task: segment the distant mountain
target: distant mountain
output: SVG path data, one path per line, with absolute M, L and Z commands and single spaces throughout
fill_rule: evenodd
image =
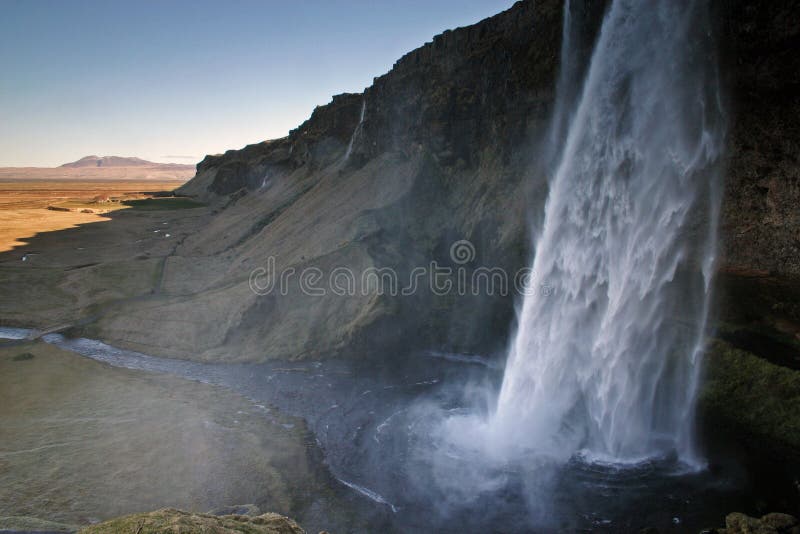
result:
M 184 182 L 195 175 L 195 165 L 153 162 L 134 157 L 104 156 L 91 155 L 57 167 L 0 167 L 0 181 L 39 180 L 88 180 L 169 181 L 180 181 Z
M 72 168 L 99 167 L 159 167 L 179 169 L 181 168 L 194 169 L 194 165 L 185 165 L 170 163 L 158 163 L 152 162 L 135 157 L 103 156 L 90 155 L 73 162 L 67 163 L 59 167 Z

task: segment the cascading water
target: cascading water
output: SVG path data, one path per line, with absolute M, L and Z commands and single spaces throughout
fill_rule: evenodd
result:
M 581 84 L 586 69 L 593 40 L 592 22 L 602 15 L 602 3 L 583 0 L 565 0 L 563 11 L 562 46 L 560 56 L 560 72 L 556 87 L 557 95 L 551 120 L 549 134 L 544 144 L 541 157 L 551 171 L 558 163 L 564 148 L 564 143 L 576 106 L 577 100 L 580 96 Z
M 363 127 L 366 109 L 366 97 L 363 97 L 362 104 L 360 112 L 359 121 L 355 128 L 351 137 L 343 159 L 344 161 L 348 160 L 351 154 L 356 140 L 359 134 Z
M 606 14 L 579 97 L 571 113 L 567 112 L 569 94 L 559 96 L 553 128 L 568 128 L 564 135 L 553 135 L 550 142 L 564 142 L 563 147 L 550 147 L 546 152 L 556 157 L 542 229 L 535 243 L 534 276 L 551 290 L 524 297 L 495 413 L 489 425 L 493 444 L 565 459 L 580 451 L 615 461 L 631 461 L 675 452 L 684 462 L 695 463 L 691 428 L 716 236 L 716 219 L 720 200 L 719 163 L 724 142 L 724 123 L 707 2 L 615 0 Z M 566 63 L 561 72 L 574 76 L 580 70 Z M 568 62 L 576 55 L 565 49 L 561 57 Z M 570 28 L 566 26 L 564 46 L 569 47 Z

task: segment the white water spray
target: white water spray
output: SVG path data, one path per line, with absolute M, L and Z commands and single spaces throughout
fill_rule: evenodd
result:
M 719 163 L 724 142 L 724 122 L 706 2 L 616 0 L 605 17 L 576 107 L 569 113 L 559 101 L 553 128 L 566 128 L 566 139 L 557 132 L 550 140 L 564 145 L 547 149 L 557 157 L 541 233 L 535 243 L 534 276 L 553 291 L 526 296 L 520 312 L 518 331 L 512 343 L 496 411 L 489 424 L 493 445 L 565 459 L 580 451 L 614 461 L 631 461 L 674 452 L 685 462 L 695 463 L 691 428 L 716 236 L 716 220 L 720 200 Z M 561 54 L 566 62 L 575 55 L 565 49 Z M 568 64 L 561 67 L 567 73 L 579 71 Z

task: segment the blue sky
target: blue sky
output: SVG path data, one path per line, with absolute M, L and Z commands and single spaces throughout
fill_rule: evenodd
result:
M 514 0 L 415 0 L 371 2 L 364 0 L 234 0 L 230 1 L 0 0 L 0 166 L 54 166 L 89 154 L 135 156 L 156 161 L 194 163 L 208 153 L 216 153 L 266 139 L 281 137 L 308 117 L 315 105 L 328 103 L 332 94 L 361 91 L 372 83 L 372 78 L 388 71 L 396 59 L 446 29 L 470 24 L 510 7 Z

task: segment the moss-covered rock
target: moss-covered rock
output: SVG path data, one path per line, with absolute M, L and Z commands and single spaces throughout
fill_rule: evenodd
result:
M 233 515 L 258 516 L 263 514 L 260 508 L 254 504 L 245 504 L 243 505 L 235 505 L 216 508 L 207 512 L 210 515 L 218 516 Z
M 152 512 L 130 515 L 110 520 L 81 530 L 80 534 L 106 534 L 115 533 L 150 534 L 183 533 L 211 533 L 218 534 L 237 533 L 260 534 L 304 534 L 304 530 L 294 521 L 278 514 L 268 513 L 257 516 L 233 515 L 217 516 L 206 514 L 195 514 L 175 509 L 165 509 Z
M 796 518 L 790 515 L 779 513 L 773 513 L 767 514 L 759 518 L 750 517 L 741 513 L 731 513 L 726 516 L 725 521 L 726 525 L 724 529 L 715 529 L 711 531 L 717 534 L 794 534 L 800 533 L 800 524 Z
M 713 340 L 708 349 L 706 359 L 706 380 L 699 399 L 700 414 L 703 419 L 703 426 L 712 430 L 720 430 L 740 438 L 743 444 L 765 450 L 776 451 L 794 458 L 800 458 L 800 371 L 777 365 L 746 351 L 738 349 L 722 340 Z

